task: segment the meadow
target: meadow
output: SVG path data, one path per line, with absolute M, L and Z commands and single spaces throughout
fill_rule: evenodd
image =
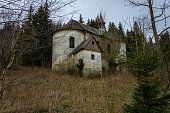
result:
M 9 113 L 7 112 L 14 113 L 123 113 L 123 108 L 125 103 L 130 103 L 132 99 L 131 98 L 136 82 L 132 75 L 126 72 L 116 72 L 112 73 L 110 72 L 104 73 L 102 77 L 84 78 L 76 76 L 72 76 L 68 74 L 64 73 L 60 73 L 54 72 L 49 68 L 34 68 L 33 70 L 29 67 L 19 67 L 21 68 L 10 70 L 7 74 L 7 81 L 11 80 L 19 75 L 20 77 L 9 87 L 7 89 L 4 94 L 3 101 L 3 106 L 0 112 L 5 113 Z

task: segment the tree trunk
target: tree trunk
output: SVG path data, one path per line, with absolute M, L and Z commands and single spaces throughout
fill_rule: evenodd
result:
M 149 4 L 149 7 L 151 20 L 153 33 L 155 38 L 155 42 L 158 49 L 160 47 L 159 42 L 159 38 L 156 27 L 155 23 L 155 19 L 152 7 L 152 0 L 148 0 Z

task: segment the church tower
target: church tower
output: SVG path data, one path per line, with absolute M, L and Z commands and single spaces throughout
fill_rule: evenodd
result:
M 106 33 L 105 23 L 101 15 L 100 14 L 99 23 L 99 30 L 101 36 L 105 31 Z

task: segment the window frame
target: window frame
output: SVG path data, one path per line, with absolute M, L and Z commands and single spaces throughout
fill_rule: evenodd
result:
M 69 40 L 69 47 L 71 48 L 75 48 L 75 38 L 74 37 L 70 37 Z

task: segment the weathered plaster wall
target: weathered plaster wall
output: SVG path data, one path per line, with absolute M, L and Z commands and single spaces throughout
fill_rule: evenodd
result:
M 68 56 L 82 41 L 87 39 L 91 37 L 95 37 L 96 41 L 100 43 L 99 44 L 103 51 L 101 54 L 101 62 L 100 62 L 102 66 L 106 71 L 107 69 L 108 71 L 109 67 L 108 65 L 110 61 L 118 61 L 117 57 L 121 54 L 125 54 L 126 49 L 126 45 L 125 44 L 118 41 L 113 40 L 114 38 L 113 39 L 102 36 L 97 36 L 89 33 L 85 31 L 73 30 L 63 30 L 56 32 L 53 36 L 53 48 L 52 65 L 52 69 L 54 70 L 58 69 L 58 67 L 62 65 L 63 66 L 68 66 L 68 61 L 70 61 L 70 57 Z M 75 39 L 75 48 L 69 48 L 69 40 L 70 36 L 74 37 Z M 79 54 L 80 56 L 83 55 L 87 56 L 91 53 L 88 52 L 83 53 Z M 93 64 L 87 63 L 87 67 L 91 66 L 90 65 L 94 66 Z M 108 51 L 108 43 L 110 46 L 110 54 Z M 86 58 L 91 60 L 89 61 L 92 62 L 91 59 L 92 58 Z M 87 62 L 89 60 L 85 61 Z
M 120 50 L 117 60 L 116 58 L 116 62 L 122 61 L 122 60 L 126 59 L 126 44 L 123 42 L 121 42 L 120 45 Z M 126 70 L 123 64 L 119 63 L 121 64 L 117 67 L 117 71 L 118 70 L 122 71 L 120 70 Z
M 120 45 L 120 51 L 119 56 L 122 58 L 126 57 L 126 44 L 123 42 L 121 42 Z
M 102 71 L 102 66 L 101 57 L 101 53 L 99 52 L 95 52 L 87 50 L 82 50 L 84 51 L 81 51 L 74 56 L 75 62 L 78 63 L 78 59 L 83 59 L 83 61 L 85 65 L 84 66 L 84 70 L 83 68 L 84 73 L 86 73 L 96 71 Z M 95 59 L 93 59 L 95 60 L 91 59 L 91 55 L 92 53 L 95 57 Z
M 120 44 L 118 41 L 114 41 L 113 39 L 105 37 L 100 37 L 102 36 L 98 37 L 100 36 L 96 37 L 96 40 L 99 41 L 99 44 L 103 51 L 101 55 L 102 55 L 102 65 L 105 70 L 109 70 L 109 62 L 111 61 L 115 62 L 116 59 L 118 54 L 119 54 Z M 110 46 L 110 52 L 109 54 L 108 47 L 108 43 Z
M 67 62 L 69 58 L 69 54 L 84 40 L 88 38 L 89 38 L 90 34 L 86 32 L 82 32 L 77 30 L 64 30 L 56 32 L 53 36 L 53 45 L 52 62 L 52 69 L 54 70 L 58 69 L 59 66 L 67 65 L 68 62 Z M 70 37 L 74 37 L 75 39 L 75 48 L 70 48 L 69 45 L 69 39 Z

